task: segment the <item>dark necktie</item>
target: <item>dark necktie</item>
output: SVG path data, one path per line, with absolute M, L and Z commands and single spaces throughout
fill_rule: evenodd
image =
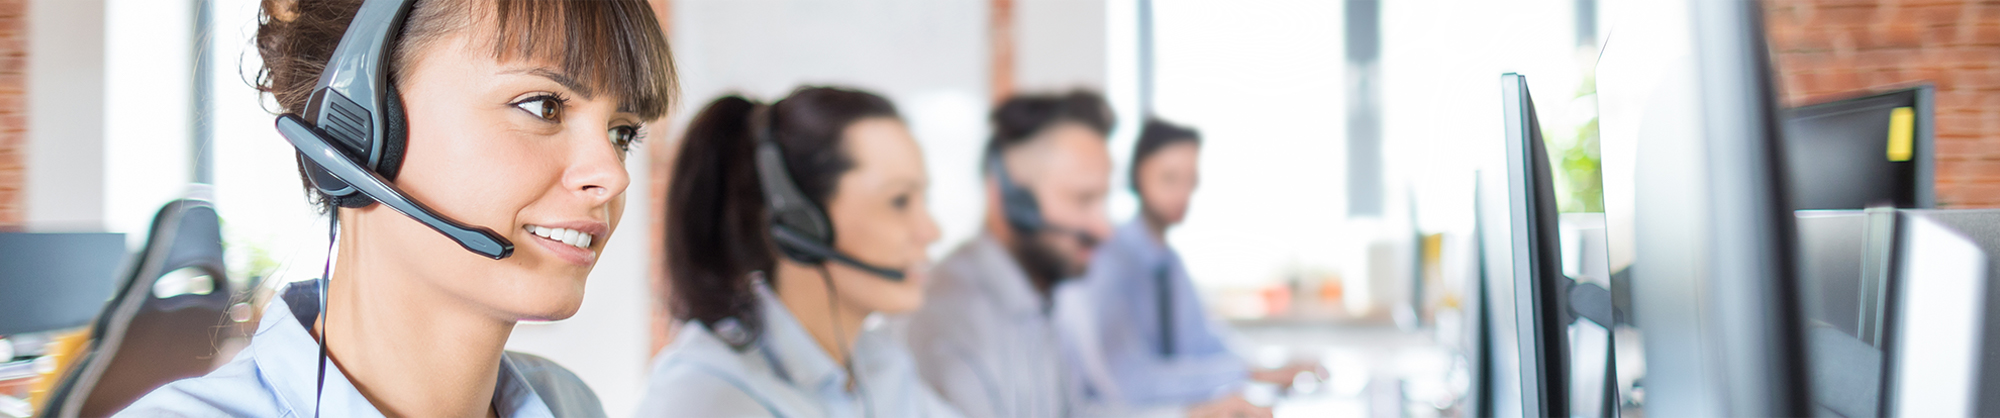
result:
M 1161 340 L 1160 344 L 1162 356 L 1170 358 L 1175 356 L 1173 306 L 1171 271 L 1168 264 L 1162 263 L 1156 270 L 1155 279 L 1158 316 L 1160 321 Z

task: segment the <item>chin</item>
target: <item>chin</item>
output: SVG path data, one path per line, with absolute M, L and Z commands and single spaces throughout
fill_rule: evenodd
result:
M 549 303 L 526 307 L 515 312 L 519 312 L 519 321 L 557 321 L 567 319 L 575 315 L 580 308 L 582 300 L 581 294 L 572 299 L 557 301 L 545 301 Z
M 511 296 L 497 302 L 495 306 L 504 311 L 512 313 L 518 320 L 529 321 L 553 321 L 566 319 L 575 315 L 583 303 L 585 291 L 583 278 L 571 280 L 566 277 L 559 281 L 548 280 L 548 276 L 526 278 Z

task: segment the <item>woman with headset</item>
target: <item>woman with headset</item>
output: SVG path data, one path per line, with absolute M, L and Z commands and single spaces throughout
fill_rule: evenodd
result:
M 595 397 L 574 375 L 546 360 L 502 351 L 517 321 L 566 319 L 579 309 L 588 275 L 619 223 L 630 178 L 623 164 L 647 122 L 663 117 L 675 93 L 675 72 L 664 32 L 644 0 L 493 2 L 470 0 L 264 0 L 255 41 L 263 62 L 256 87 L 273 95 L 283 112 L 277 128 L 298 150 L 309 198 L 334 221 L 328 279 L 292 284 L 266 307 L 250 345 L 210 375 L 178 381 L 151 392 L 120 414 L 136 416 L 541 416 L 604 415 Z
M 666 258 L 672 289 L 668 297 L 675 317 L 686 322 L 673 343 L 657 358 L 640 416 L 957 416 L 919 377 L 909 353 L 880 330 L 865 329 L 869 315 L 911 312 L 922 305 L 928 246 L 940 235 L 926 204 L 928 180 L 921 150 L 889 101 L 871 93 L 837 88 L 807 87 L 767 106 L 734 95 L 712 101 L 691 123 L 677 156 L 668 193 Z

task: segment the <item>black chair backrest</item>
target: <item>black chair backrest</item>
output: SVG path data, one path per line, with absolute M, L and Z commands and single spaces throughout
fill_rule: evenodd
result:
M 235 333 L 227 314 L 234 292 L 227 278 L 218 215 L 200 190 L 192 196 L 168 203 L 156 214 L 145 248 L 138 254 L 132 272 L 96 320 L 89 348 L 54 390 L 43 409 L 43 416 L 108 416 L 123 409 L 147 393 L 174 380 L 204 375 L 218 366 L 216 355 L 223 342 Z

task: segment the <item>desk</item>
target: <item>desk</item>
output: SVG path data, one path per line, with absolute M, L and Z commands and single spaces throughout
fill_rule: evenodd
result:
M 1310 388 L 1302 386 L 1295 393 L 1269 401 L 1277 417 L 1379 416 L 1433 417 L 1442 415 L 1470 381 L 1463 371 L 1454 372 L 1457 353 L 1432 335 L 1433 330 L 1406 332 L 1391 324 L 1321 323 L 1289 321 L 1238 321 L 1231 323 L 1238 336 L 1252 347 L 1253 360 L 1267 365 L 1297 356 L 1318 356 L 1330 372 L 1328 380 Z M 1253 402 L 1257 401 L 1257 389 L 1251 389 Z

